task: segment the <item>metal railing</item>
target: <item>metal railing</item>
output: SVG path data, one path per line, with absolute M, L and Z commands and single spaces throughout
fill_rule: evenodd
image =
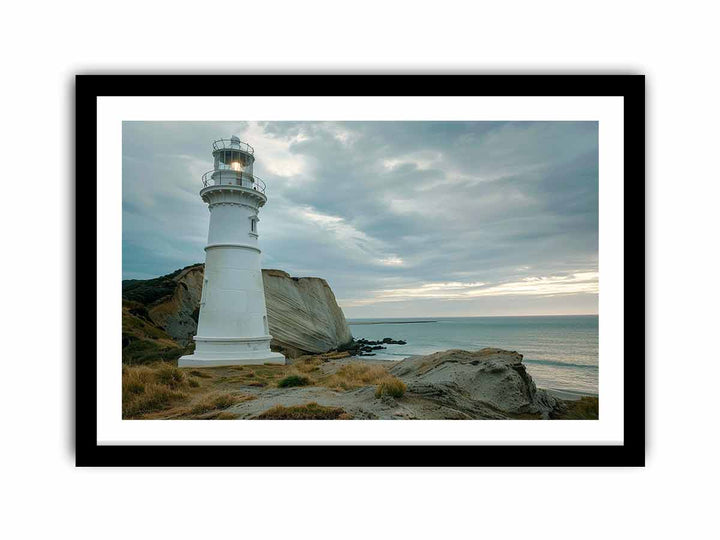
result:
M 253 189 L 261 193 L 265 194 L 266 185 L 264 181 L 257 176 L 229 169 L 213 169 L 203 174 L 201 179 L 204 187 L 227 185 L 231 185 Z
M 213 151 L 226 150 L 239 150 L 252 155 L 254 154 L 254 148 L 250 145 L 236 138 L 229 139 L 219 139 L 212 142 Z

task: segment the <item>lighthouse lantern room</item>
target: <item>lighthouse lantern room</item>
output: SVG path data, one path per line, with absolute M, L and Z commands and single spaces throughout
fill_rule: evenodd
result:
M 270 351 L 270 339 L 260 261 L 261 253 L 258 244 L 258 211 L 267 201 L 264 182 L 253 174 L 254 148 L 234 136 L 229 139 L 220 139 L 213 142 L 214 168 L 202 176 L 203 187 L 200 193 L 202 200 L 209 205 L 210 219 L 197 333 L 194 339 L 196 346 L 194 354 L 179 358 L 179 366 L 210 366 L 285 363 L 284 355 Z

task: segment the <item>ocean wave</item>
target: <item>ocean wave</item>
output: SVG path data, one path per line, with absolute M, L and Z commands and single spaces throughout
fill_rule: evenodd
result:
M 565 367 L 597 370 L 599 366 L 593 365 L 583 364 L 579 364 L 567 362 L 547 360 L 539 360 L 524 358 L 522 362 L 527 363 L 560 367 Z

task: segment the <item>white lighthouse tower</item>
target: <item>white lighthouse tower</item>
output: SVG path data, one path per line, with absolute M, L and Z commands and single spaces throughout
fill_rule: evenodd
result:
M 195 353 L 179 358 L 179 366 L 211 366 L 280 363 L 285 364 L 285 356 L 270 351 L 270 340 L 258 243 L 258 211 L 267 201 L 264 182 L 253 174 L 254 149 L 234 136 L 229 139 L 221 139 L 213 142 L 214 169 L 204 174 L 202 178 L 204 186 L 199 195 L 209 205 L 210 221 L 197 335 L 193 338 L 196 344 Z

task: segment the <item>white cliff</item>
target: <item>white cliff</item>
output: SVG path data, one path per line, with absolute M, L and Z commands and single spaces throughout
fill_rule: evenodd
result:
M 347 343 L 353 339 L 341 308 L 337 304 L 334 294 L 324 279 L 314 277 L 294 278 L 280 270 L 262 270 L 270 334 L 274 337 L 270 347 L 275 351 L 280 351 L 292 358 L 302 354 L 327 352 Z M 190 343 L 197 327 L 197 319 L 203 280 L 203 265 L 194 265 L 169 275 L 149 280 L 129 280 L 123 283 L 123 298 L 144 304 L 150 320 L 182 345 Z
M 312 277 L 306 278 L 294 278 L 285 272 L 271 269 L 262 271 L 270 332 L 273 337 L 272 345 L 284 351 L 292 358 L 304 352 L 319 353 L 334 349 L 349 342 L 352 337 L 344 315 L 337 303 L 332 290 L 324 279 Z

